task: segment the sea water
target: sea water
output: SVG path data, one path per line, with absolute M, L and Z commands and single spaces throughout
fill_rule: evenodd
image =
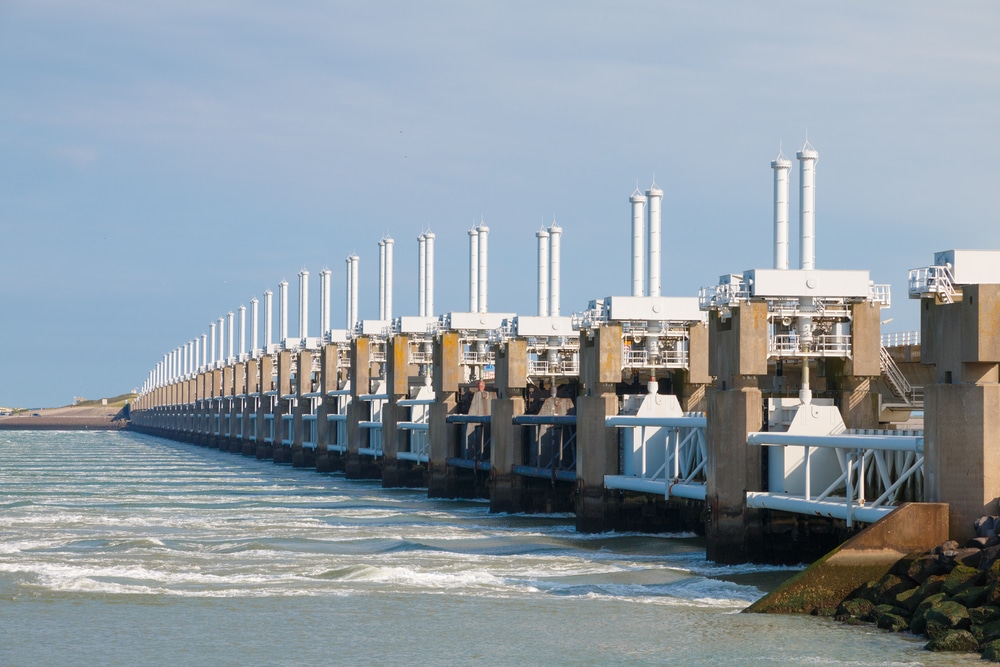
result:
M 570 515 L 492 515 L 484 502 L 429 500 L 424 490 L 383 490 L 377 482 L 361 482 L 127 432 L 0 432 L 0 665 L 643 665 L 981 665 L 977 655 L 939 655 L 922 650 L 925 639 L 811 617 L 738 613 L 793 570 L 751 566 L 720 566 L 706 560 L 703 540 L 692 535 L 576 534 Z

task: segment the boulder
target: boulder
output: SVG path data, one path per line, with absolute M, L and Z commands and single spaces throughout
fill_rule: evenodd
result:
M 936 554 L 943 554 L 946 552 L 952 552 L 958 549 L 959 545 L 956 541 L 952 540 L 948 540 L 940 545 L 936 546 L 931 553 Z
M 971 623 L 974 625 L 985 625 L 1000 620 L 1000 608 L 993 606 L 980 606 L 972 608 L 968 608 Z
M 964 652 L 979 651 L 979 644 L 973 635 L 967 630 L 950 630 L 930 641 L 924 648 L 933 651 Z
M 892 613 L 885 613 L 878 616 L 876 623 L 877 627 L 894 632 L 901 632 L 909 630 L 909 623 L 908 619 L 901 615 Z
M 987 515 L 986 516 L 982 516 L 973 523 L 978 537 L 996 537 L 997 533 L 998 521 L 1000 517 Z
M 930 554 L 924 554 L 917 558 L 908 561 L 907 569 L 903 574 L 919 583 L 923 583 L 928 578 L 936 575 L 947 574 L 947 569 L 938 556 Z
M 838 607 L 836 611 L 836 620 L 847 621 L 852 618 L 864 622 L 870 622 L 874 619 L 875 604 L 869 600 L 861 598 L 856 598 L 843 601 Z
M 926 635 L 931 639 L 936 639 L 943 636 L 948 632 L 954 630 L 967 630 L 972 625 L 967 609 L 959 603 L 949 600 L 944 600 L 928 609 L 924 617 L 926 625 Z
M 978 568 L 965 565 L 957 564 L 947 576 L 943 584 L 942 591 L 951 596 L 952 596 L 963 590 L 967 587 L 981 584 L 984 579 L 983 574 Z
M 985 603 L 987 595 L 987 588 L 984 586 L 968 586 L 954 595 L 952 599 L 969 609 L 981 606 Z
M 875 597 L 874 601 L 878 604 L 894 604 L 896 596 L 903 592 L 917 587 L 917 583 L 908 577 L 902 577 L 890 573 L 885 575 L 879 580 L 874 589 Z
M 982 659 L 994 662 L 1000 662 L 1000 640 L 993 640 L 981 646 L 982 651 L 981 655 Z

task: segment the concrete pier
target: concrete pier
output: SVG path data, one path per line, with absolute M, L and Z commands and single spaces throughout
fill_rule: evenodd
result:
M 921 299 L 922 361 L 935 366 L 935 384 L 925 388 L 925 493 L 927 501 L 949 503 L 950 538 L 963 541 L 975 536 L 973 524 L 979 516 L 1000 514 L 1000 390 L 1000 284 L 973 284 L 963 285 L 960 298 L 950 303 L 927 297 Z
M 461 382 L 461 347 L 458 333 L 447 331 L 437 336 L 433 343 L 433 371 L 432 384 L 437 401 L 431 406 L 429 418 L 429 469 L 428 496 L 446 498 L 471 497 L 471 492 L 463 478 L 463 472 L 448 465 L 448 459 L 457 456 L 459 448 L 457 427 L 447 422 L 447 417 L 456 413 Z

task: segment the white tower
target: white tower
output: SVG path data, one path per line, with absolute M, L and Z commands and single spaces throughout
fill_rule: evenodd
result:
M 327 268 L 320 272 L 321 282 L 320 286 L 321 292 L 321 335 L 325 336 L 327 332 L 331 330 L 331 312 L 330 305 L 332 272 Z
M 227 353 L 226 357 L 227 363 L 231 363 L 234 356 L 234 322 L 235 316 L 233 312 L 229 311 L 226 316 L 227 324 Z
M 256 355 L 257 351 L 259 348 L 259 330 L 258 307 L 259 302 L 257 298 L 253 297 L 250 302 L 251 322 L 250 326 L 251 336 L 251 355 Z
M 803 147 L 796 155 L 800 163 L 800 269 L 809 270 L 815 269 L 815 182 L 816 164 L 818 160 L 818 152 L 806 141 Z
M 434 252 L 435 234 L 428 230 L 424 235 L 426 243 L 426 259 L 425 268 L 426 272 L 425 287 L 425 316 L 433 317 L 435 312 L 434 297 Z
M 378 317 L 381 321 L 386 319 L 385 311 L 386 297 L 386 259 L 385 238 L 378 241 L 379 253 L 379 313 Z
M 220 316 L 217 321 L 218 347 L 218 361 L 223 362 L 225 353 L 225 318 Z
M 350 279 L 351 291 L 350 297 L 351 305 L 350 328 L 353 330 L 359 320 L 358 308 L 359 282 L 359 265 L 360 259 L 358 255 L 352 254 L 350 258 L 351 281 Z
M 279 301 L 279 329 L 278 344 L 284 346 L 288 335 L 288 281 L 282 280 L 279 284 L 279 293 L 278 297 Z
M 426 238 L 424 234 L 418 235 L 418 315 L 422 317 L 426 316 Z
M 308 338 L 308 302 L 309 280 L 309 271 L 303 268 L 299 273 L 299 323 L 298 327 L 299 335 L 305 345 L 305 339 Z
M 488 312 L 488 285 L 487 281 L 488 277 L 488 241 L 489 227 L 482 221 L 478 228 L 478 252 L 479 256 L 478 277 L 479 281 L 478 294 L 478 306 L 480 314 Z
M 272 337 L 273 327 L 273 293 L 269 290 L 265 290 L 264 295 L 264 340 L 265 352 L 269 352 L 273 341 Z
M 561 295 L 561 277 L 560 273 L 561 255 L 561 239 L 562 229 L 554 220 L 549 229 L 550 240 L 550 267 L 549 284 L 550 288 L 549 309 L 551 316 L 556 317 L 560 316 L 561 307 L 560 303 Z
M 648 215 L 649 219 L 648 236 L 648 296 L 659 297 L 661 293 L 661 203 L 663 196 L 663 192 L 654 182 L 646 192 L 648 200 Z
M 631 264 L 632 274 L 632 296 L 643 296 L 644 268 L 644 217 L 646 197 L 636 188 L 629 200 L 632 205 L 632 260 Z
M 384 305 L 385 311 L 381 319 L 386 320 L 391 320 L 393 309 L 393 263 L 394 241 L 391 237 L 384 238 L 385 258 L 385 276 Z
M 789 269 L 788 256 L 789 198 L 789 175 L 792 164 L 779 149 L 779 155 L 770 163 L 774 173 L 774 269 L 785 270 Z
M 208 335 L 211 343 L 209 364 L 213 367 L 215 366 L 216 358 L 216 345 L 217 339 L 215 333 L 216 329 L 216 325 L 214 322 L 209 324 L 209 333 Z
M 246 314 L 247 308 L 241 304 L 238 309 L 239 317 L 239 343 L 238 356 L 241 357 L 246 353 Z
M 549 316 L 549 233 L 544 227 L 536 232 L 537 243 L 538 267 L 537 315 L 541 317 Z
M 474 227 L 468 231 L 470 239 L 470 289 L 469 312 L 478 312 L 479 308 L 478 304 L 479 286 L 479 229 Z

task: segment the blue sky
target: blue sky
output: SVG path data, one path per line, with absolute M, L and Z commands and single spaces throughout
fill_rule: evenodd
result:
M 209 323 L 287 278 L 294 301 L 300 269 L 312 272 L 311 329 L 318 330 L 318 271 L 333 269 L 333 326 L 344 326 L 344 258 L 355 250 L 361 257 L 361 317 L 377 316 L 378 238 L 387 233 L 396 239 L 394 314 L 416 314 L 416 237 L 428 227 L 437 234 L 437 311 L 467 309 L 467 229 L 482 217 L 490 227 L 490 309 L 533 314 L 535 306 L 535 229 L 555 218 L 563 228 L 563 313 L 585 309 L 588 299 L 629 292 L 629 194 L 654 179 L 664 191 L 664 295 L 692 295 L 722 274 L 771 265 L 772 160 L 781 142 L 790 156 L 807 138 L 820 154 L 817 179 L 817 268 L 865 270 L 894 289 L 888 331 L 918 328 L 918 309 L 906 297 L 906 270 L 929 264 L 934 251 L 951 248 L 1000 248 L 1000 219 L 994 196 L 1000 177 L 1000 6 L 993 2 L 549 2 L 272 2 L 3 0 L 0 4 L 0 300 L 0 405 L 45 406 L 119 393 L 140 385 L 162 354 L 206 332 Z M 793 191 L 792 263 L 797 263 L 797 198 Z

